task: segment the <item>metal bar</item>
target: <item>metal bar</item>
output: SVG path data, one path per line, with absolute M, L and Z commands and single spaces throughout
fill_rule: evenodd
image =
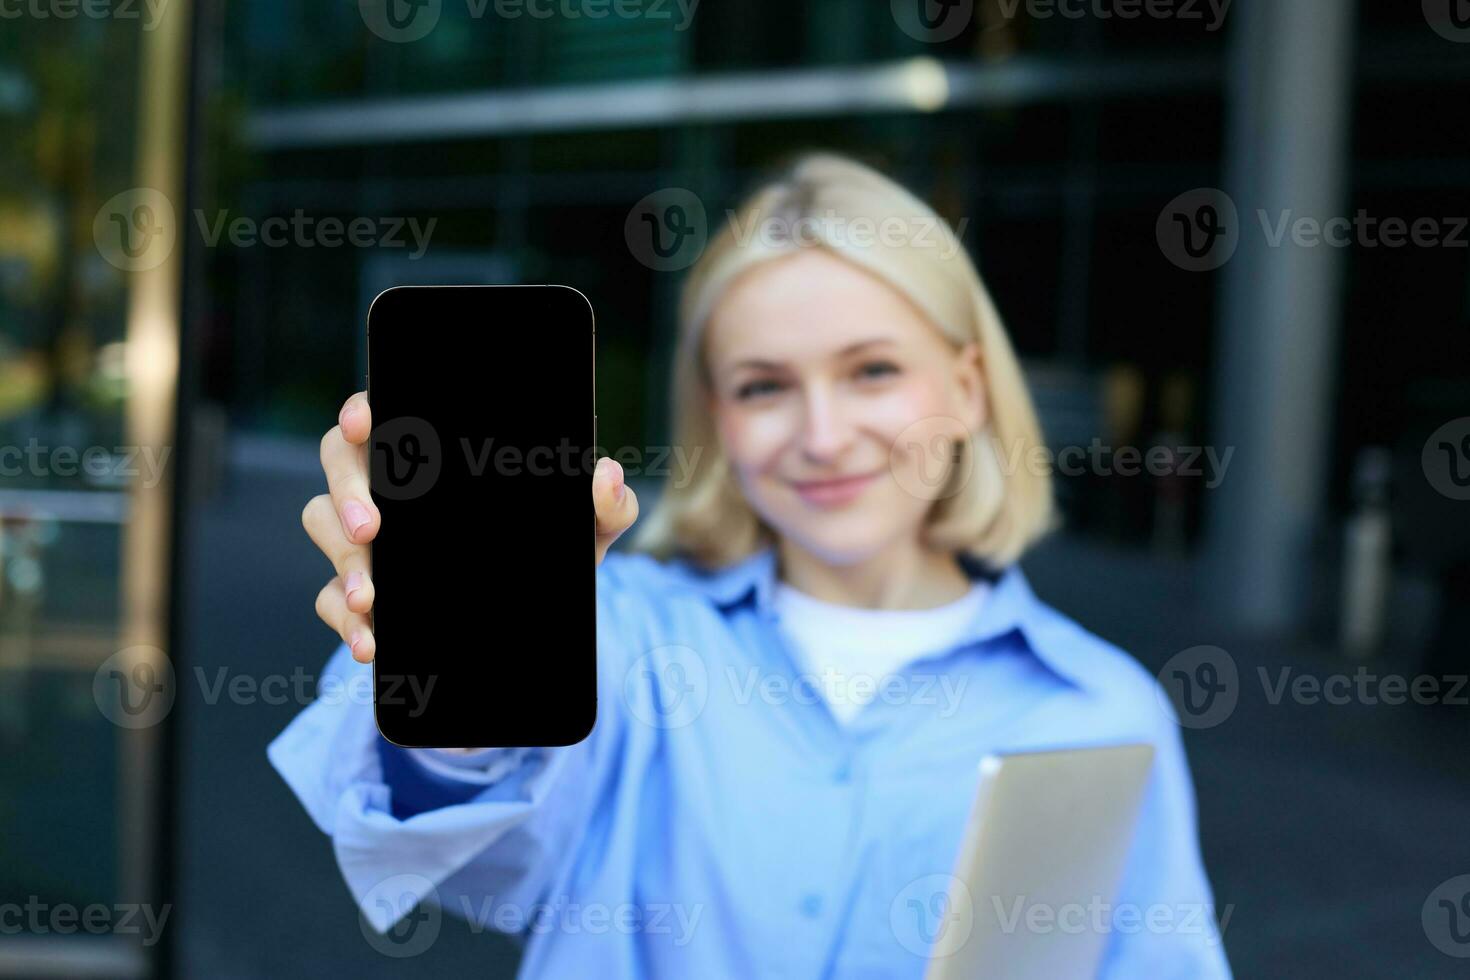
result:
M 145 977 L 148 973 L 145 957 L 134 941 L 113 937 L 65 938 L 40 937 L 23 939 L 11 938 L 0 948 L 0 978 L 65 978 L 69 980 L 86 980 L 90 978 L 104 978 L 108 980 L 126 980 Z
M 131 273 L 125 337 L 128 387 L 125 423 L 128 445 L 161 449 L 176 442 L 183 262 L 181 248 L 176 247 L 156 266 Z M 153 30 L 144 32 L 140 54 L 137 111 L 137 181 L 171 202 L 176 215 L 183 215 L 185 200 L 185 138 L 192 13 L 190 0 L 177 0 Z M 123 649 L 145 651 L 135 661 L 151 660 L 160 674 L 164 673 L 170 634 L 170 591 L 174 525 L 175 468 L 151 486 L 135 480 L 130 487 L 130 517 L 123 527 L 121 636 Z M 165 733 L 159 725 L 132 730 L 118 729 L 118 797 L 120 898 L 127 902 L 161 904 L 162 862 L 169 859 L 160 824 L 167 787 L 159 767 Z M 159 968 L 156 946 L 148 958 L 150 972 Z
M 0 489 L 0 517 L 11 519 L 51 519 L 66 523 L 122 524 L 126 521 L 129 509 L 127 494 L 119 492 Z
M 704 122 L 928 111 L 964 107 L 1009 106 L 1065 98 L 1100 98 L 1139 92 L 1209 90 L 1219 86 L 1222 68 L 1216 59 L 1159 57 L 1111 62 L 1074 62 L 1016 57 L 997 64 L 947 63 L 930 58 L 861 66 L 742 73 L 404 98 L 347 101 L 258 110 L 245 121 L 246 142 L 257 148 L 269 150 L 367 143 L 373 144 L 528 133 L 667 126 Z

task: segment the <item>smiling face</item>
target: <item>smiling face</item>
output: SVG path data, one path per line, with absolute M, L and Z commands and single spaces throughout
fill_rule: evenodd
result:
M 710 315 L 704 344 L 711 381 L 710 407 L 721 442 L 742 491 L 755 512 L 782 537 L 829 563 L 843 566 L 918 539 L 934 498 L 914 490 L 935 484 L 935 467 L 949 465 L 943 452 L 935 453 L 934 432 L 977 432 L 985 420 L 985 396 L 978 352 L 973 344 L 959 350 L 900 292 L 866 271 L 822 249 L 812 248 L 756 266 L 733 282 Z

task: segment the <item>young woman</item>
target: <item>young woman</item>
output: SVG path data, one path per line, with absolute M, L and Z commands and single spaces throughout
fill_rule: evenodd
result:
M 363 698 L 319 698 L 269 746 L 270 759 L 326 834 L 368 922 L 385 931 L 417 902 L 526 938 L 523 977 L 723 977 L 922 976 L 928 951 L 971 925 L 942 903 L 977 782 L 977 760 L 991 752 L 1144 740 L 1156 746 L 1155 767 L 1119 896 L 1080 926 L 1107 930 L 1106 977 L 1228 977 L 1197 842 L 1193 793 L 1177 727 L 1160 704 L 1153 678 L 1129 657 L 1052 610 L 1031 593 L 1016 561 L 1053 521 L 1048 471 L 1036 463 L 1041 437 L 1025 384 L 998 314 L 958 240 L 927 206 L 881 175 L 848 159 L 809 156 L 749 198 L 692 269 L 681 304 L 674 401 L 678 442 L 695 471 L 674 473 L 632 554 L 607 549 L 638 517 L 638 501 L 613 459 L 600 459 L 590 484 L 597 516 L 599 721 L 584 743 L 561 749 L 402 750 L 381 739 Z M 330 491 L 307 504 L 303 524 L 338 572 L 317 598 L 318 613 L 344 640 L 325 670 L 333 680 L 360 684 L 374 653 L 368 547 L 379 527 L 363 460 L 371 413 L 361 392 L 349 399 L 321 448 Z M 461 565 L 493 590 L 511 557 L 486 554 Z M 1014 916 L 977 895 L 969 914 Z

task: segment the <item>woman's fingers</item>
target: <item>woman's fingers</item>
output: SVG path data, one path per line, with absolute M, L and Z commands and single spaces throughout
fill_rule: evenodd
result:
M 325 623 L 336 631 L 349 646 L 355 660 L 365 663 L 372 661 L 375 651 L 375 641 L 365 615 L 349 610 L 342 579 L 335 577 L 319 592 L 316 602 L 316 612 Z
M 336 573 L 344 582 L 344 591 L 349 608 L 356 612 L 365 613 L 371 610 L 375 594 L 370 572 L 370 552 L 367 546 L 352 543 L 346 537 L 332 499 L 327 495 L 318 495 L 310 500 L 302 512 L 302 523 L 310 538 L 331 562 Z
M 380 516 L 371 499 L 367 466 L 367 449 L 365 444 L 350 442 L 341 424 L 328 431 L 321 441 L 320 456 L 330 493 L 345 536 L 354 543 L 363 544 L 372 540 L 378 531 Z
M 609 548 L 635 521 L 638 515 L 639 507 L 635 492 L 626 485 L 622 468 L 618 463 L 609 457 L 603 457 L 598 463 L 594 471 L 592 488 L 596 518 L 596 562 L 600 564 Z
M 357 392 L 347 399 L 339 413 L 338 423 L 347 442 L 353 445 L 362 445 L 366 443 L 371 430 L 371 410 L 365 392 Z

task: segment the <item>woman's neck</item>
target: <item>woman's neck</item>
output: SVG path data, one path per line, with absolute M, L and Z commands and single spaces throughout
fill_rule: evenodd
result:
M 817 557 L 786 540 L 778 542 L 777 551 L 781 579 L 793 588 L 814 598 L 837 604 L 876 609 L 924 609 L 938 607 L 957 600 L 967 593 L 972 585 L 954 554 L 926 549 L 916 543 L 888 548 L 853 564 L 834 565 Z

